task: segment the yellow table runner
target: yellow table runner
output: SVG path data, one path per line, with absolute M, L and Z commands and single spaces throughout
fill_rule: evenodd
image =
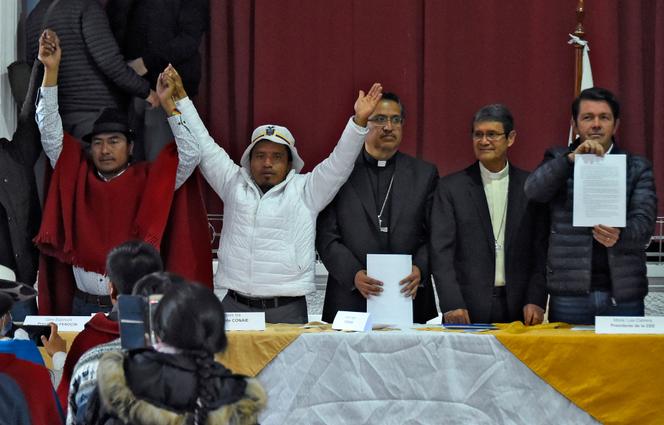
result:
M 518 322 L 502 326 L 502 330 L 490 332 L 511 352 L 540 377 L 582 409 L 604 424 L 664 424 L 664 335 L 603 335 L 588 331 L 571 331 L 567 325 L 553 324 L 526 327 Z
M 225 352 L 217 355 L 216 359 L 234 372 L 250 376 L 255 376 L 286 347 L 303 333 L 319 332 L 331 329 L 331 325 L 326 325 L 304 328 L 300 325 L 276 324 L 268 324 L 265 331 L 233 331 L 227 332 L 228 346 Z

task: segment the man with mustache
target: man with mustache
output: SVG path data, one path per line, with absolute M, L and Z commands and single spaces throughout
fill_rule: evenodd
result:
M 648 288 L 645 249 L 650 240 L 656 219 L 657 201 L 651 164 L 645 158 L 628 153 L 617 146 L 614 137 L 619 125 L 620 106 L 614 94 L 604 88 L 594 87 L 581 92 L 572 105 L 574 128 L 579 137 L 568 148 L 560 147 L 548 149 L 542 163 L 526 180 L 525 191 L 528 198 L 549 204 L 551 223 L 547 268 L 547 285 L 551 296 L 549 306 L 549 320 L 580 324 L 595 324 L 595 316 L 644 316 L 644 299 Z M 626 202 L 626 227 L 621 229 L 599 224 L 593 227 L 573 227 L 573 210 L 574 162 L 576 154 L 623 154 L 627 155 Z
M 444 323 L 459 324 L 509 322 L 521 320 L 527 325 L 541 324 L 546 306 L 545 277 L 546 216 L 543 207 L 527 200 L 522 189 L 529 173 L 518 168 L 508 161 L 508 150 L 516 141 L 513 117 L 507 107 L 500 103 L 482 107 L 473 117 L 471 132 L 473 148 L 477 161 L 466 169 L 442 178 L 435 193 L 432 213 L 431 248 L 432 269 Z
M 428 241 L 429 218 L 432 196 L 438 176 L 436 166 L 398 151 L 402 140 L 405 115 L 403 106 L 398 96 L 392 93 L 385 93 L 369 118 L 369 131 L 362 150 L 356 159 L 352 174 L 332 202 L 319 216 L 317 227 L 317 249 L 328 272 L 322 319 L 331 323 L 339 310 L 366 312 L 366 298 L 380 296 L 382 283 L 366 274 L 366 254 L 412 254 L 412 272 L 401 280 L 403 295 L 413 299 L 413 322 L 424 323 L 437 315 L 430 275 Z

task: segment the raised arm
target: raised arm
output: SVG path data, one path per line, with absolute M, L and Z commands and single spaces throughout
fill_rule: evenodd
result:
M 160 82 L 163 76 L 166 87 L 173 85 L 170 96 L 168 91 L 160 92 L 159 97 L 163 107 L 169 117 L 169 122 L 178 147 L 179 163 L 176 178 L 176 189 L 183 184 L 199 163 L 204 177 L 219 196 L 224 199 L 226 184 L 234 173 L 238 172 L 240 167 L 236 165 L 224 150 L 214 142 L 183 87 L 181 79 L 174 68 L 170 64 L 159 78 Z
M 178 152 L 178 165 L 176 174 L 175 187 L 176 191 L 188 179 L 200 162 L 200 149 L 198 144 L 186 127 L 176 106 L 176 102 L 187 98 L 180 76 L 170 63 L 167 68 L 160 74 L 157 83 L 157 92 L 162 107 L 166 113 L 175 138 Z
M 61 57 L 61 52 L 59 39 L 53 31 L 45 30 L 40 37 L 38 58 L 44 66 L 44 74 L 40 91 L 38 98 L 38 103 L 36 111 L 36 120 L 41 136 L 42 145 L 52 167 L 55 167 L 57 161 L 62 150 L 63 140 L 63 132 L 61 119 L 58 108 L 58 95 L 57 86 L 58 74 Z
M 348 178 L 353 169 L 355 160 L 363 145 L 368 129 L 366 128 L 369 117 L 382 97 L 382 86 L 378 83 L 374 83 L 368 93 L 360 90 L 354 105 L 355 113 L 354 117 L 350 119 L 339 141 L 330 156 L 316 166 L 309 175 L 305 188 L 304 200 L 309 207 L 315 211 L 321 211 L 334 197 L 338 191 Z

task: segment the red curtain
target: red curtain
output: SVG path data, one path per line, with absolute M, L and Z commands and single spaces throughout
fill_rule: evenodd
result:
M 469 133 L 472 114 L 486 103 L 504 102 L 514 113 L 518 139 L 509 152 L 511 162 L 530 170 L 539 163 L 547 146 L 566 144 L 570 120 L 570 105 L 573 98 L 573 47 L 566 43 L 576 24 L 576 0 L 539 1 L 527 0 L 335 0 L 329 1 L 291 0 L 216 0 L 211 2 L 211 29 L 206 47 L 206 75 L 197 104 L 214 138 L 238 161 L 255 126 L 266 123 L 285 124 L 294 134 L 307 171 L 329 154 L 353 108 L 358 89 L 368 89 L 375 80 L 402 97 L 407 115 L 402 150 L 437 164 L 441 176 L 460 169 L 474 161 Z M 647 157 L 653 162 L 661 199 L 664 183 L 664 0 L 586 0 L 586 30 L 595 84 L 615 91 L 622 103 L 621 124 L 617 138 L 620 145 L 630 151 Z M 219 212 L 221 204 L 213 193 L 207 199 L 211 212 Z

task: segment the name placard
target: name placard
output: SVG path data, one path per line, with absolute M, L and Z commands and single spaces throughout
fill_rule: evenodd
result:
M 225 326 L 227 331 L 263 331 L 266 329 L 265 314 L 264 312 L 225 312 Z
M 332 325 L 332 329 L 336 330 L 364 332 L 371 330 L 371 324 L 370 313 L 360 312 L 338 311 Z
M 23 325 L 37 325 L 42 326 L 47 325 L 52 322 L 58 326 L 58 331 L 71 332 L 79 332 L 83 330 L 85 325 L 93 316 L 47 316 L 29 315 L 24 318 Z
M 598 334 L 664 334 L 664 317 L 655 316 L 639 317 L 605 316 L 596 316 L 595 332 Z

